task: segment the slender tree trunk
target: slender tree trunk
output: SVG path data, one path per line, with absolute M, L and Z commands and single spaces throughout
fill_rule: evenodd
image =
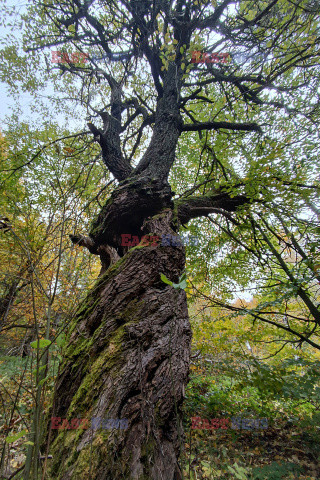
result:
M 123 479 L 173 480 L 181 478 L 178 460 L 183 439 L 181 409 L 189 368 L 191 335 L 185 290 L 177 290 L 161 281 L 159 273 L 164 273 L 172 282 L 177 282 L 186 265 L 184 247 L 144 246 L 140 245 L 126 252 L 118 249 L 122 256 L 99 277 L 97 283 L 80 306 L 77 314 L 70 327 L 68 344 L 63 365 L 58 380 L 52 416 L 64 418 L 89 418 L 89 429 L 52 430 L 51 465 L 49 479 L 108 479 L 112 480 Z M 99 253 L 113 241 L 114 248 L 122 233 L 136 232 L 140 224 L 140 236 L 149 233 L 154 235 L 173 234 L 177 231 L 177 221 L 171 208 L 163 208 L 162 198 L 141 198 L 138 206 L 135 200 L 139 198 L 133 192 L 128 206 L 128 192 L 119 194 L 127 204 L 118 202 L 116 211 L 120 212 L 126 207 L 128 215 L 119 215 L 123 223 L 115 222 L 112 229 L 105 226 L 113 222 L 112 204 L 108 204 L 100 216 L 95 228 L 95 239 L 99 238 Z M 115 419 L 128 419 L 128 429 L 92 429 L 91 417 Z M 148 208 L 153 214 L 144 223 L 141 214 L 146 218 Z M 109 241 L 103 246 L 102 238 Z M 153 215 L 158 208 L 159 214 Z

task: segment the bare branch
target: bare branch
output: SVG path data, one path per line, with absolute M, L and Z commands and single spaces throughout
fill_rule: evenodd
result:
M 213 130 L 217 130 L 223 128 L 234 130 L 243 131 L 255 131 L 259 133 L 263 133 L 261 127 L 255 123 L 235 123 L 223 121 L 216 121 L 211 122 L 205 122 L 193 124 L 184 124 L 181 131 L 192 131 Z

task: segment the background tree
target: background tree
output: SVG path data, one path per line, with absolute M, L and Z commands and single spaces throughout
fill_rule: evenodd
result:
M 84 159 L 81 141 L 72 149 L 70 144 L 78 137 L 69 136 L 53 125 L 45 131 L 34 130 L 27 124 L 17 124 L 13 117 L 3 140 L 5 154 L 0 159 L 1 219 L 0 251 L 1 259 L 0 268 L 1 290 L 4 307 L 2 311 L 0 326 L 1 335 L 0 354 L 8 368 L 3 378 L 10 383 L 2 388 L 1 427 L 12 437 L 10 429 L 29 424 L 30 403 L 34 405 L 34 419 L 39 417 L 52 392 L 51 380 L 57 371 L 57 344 L 61 346 L 66 320 L 81 297 L 82 291 L 92 283 L 92 278 L 100 272 L 94 257 L 71 244 L 68 233 L 78 224 L 83 207 L 91 209 L 95 197 L 99 198 L 101 167 L 89 158 L 89 170 L 84 171 L 77 163 L 77 152 L 81 150 L 81 165 Z M 43 351 L 32 348 L 31 342 L 43 341 L 49 338 L 52 343 L 50 351 L 42 355 Z M 21 378 L 18 368 L 10 370 L 11 359 L 19 355 L 25 356 Z M 0 475 L 4 475 L 5 454 L 11 450 L 5 441 L 1 452 Z M 37 446 L 40 436 L 40 425 L 37 419 L 37 425 L 31 425 L 32 439 Z M 84 192 L 89 178 L 94 186 Z M 58 157 L 56 150 L 57 145 L 62 146 Z M 85 229 L 86 219 L 82 217 L 81 224 Z M 32 157 L 29 169 L 25 166 Z M 109 187 L 103 182 L 103 191 Z M 42 142 L 46 146 L 38 151 Z M 71 164 L 70 149 L 73 153 Z

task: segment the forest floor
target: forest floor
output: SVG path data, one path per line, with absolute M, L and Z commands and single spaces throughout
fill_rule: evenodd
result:
M 301 404 L 305 409 L 306 401 L 299 403 L 301 414 L 301 421 L 297 417 L 299 410 L 294 411 L 293 404 L 286 405 L 285 401 L 271 401 L 262 402 L 254 389 L 230 393 L 229 378 L 219 375 L 215 383 L 210 375 L 193 375 L 188 386 L 184 410 L 185 448 L 182 458 L 184 480 L 320 480 L 320 432 L 317 417 L 303 418 Z M 5 480 L 24 465 L 28 441 L 27 433 L 33 409 L 32 378 L 32 366 L 24 370 L 25 360 L 18 357 L 0 357 L 0 434 L 1 454 L 6 446 L 5 464 L 5 476 L 0 476 L 0 480 Z M 191 428 L 191 419 L 197 411 L 203 418 L 268 417 L 268 428 L 257 428 L 250 430 L 232 429 L 230 423 L 228 427 L 209 430 Z M 50 391 L 53 387 L 54 374 L 48 380 L 44 410 L 49 406 Z M 14 480 L 20 480 L 23 471 L 14 476 Z
M 249 431 L 215 430 L 190 430 L 188 440 L 186 444 L 185 460 L 187 464 L 185 468 L 186 479 L 204 479 L 209 480 L 214 479 L 227 480 L 235 478 L 241 480 L 280 480 L 284 479 L 305 480 L 320 480 L 320 444 L 319 439 L 314 432 L 288 425 L 284 422 L 264 430 Z
M 225 480 L 237 479 L 242 480 L 320 480 L 320 464 L 319 460 L 320 446 L 315 437 L 306 431 L 284 425 L 262 430 L 237 432 L 228 430 L 190 430 L 186 432 L 184 479 L 212 480 L 216 479 Z M 10 452 L 6 459 L 7 473 L 1 480 L 7 479 L 13 472 L 24 464 L 26 447 L 25 438 L 21 437 L 10 444 Z M 22 431 L 23 425 L 18 416 L 11 419 L 16 431 Z M 0 441 L 3 446 L 6 436 L 6 429 L 0 428 Z

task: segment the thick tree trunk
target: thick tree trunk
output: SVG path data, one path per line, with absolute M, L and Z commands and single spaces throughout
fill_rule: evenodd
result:
M 112 480 L 125 479 L 172 480 L 181 478 L 178 459 L 183 440 L 182 424 L 180 411 L 188 376 L 190 353 L 191 333 L 184 290 L 177 290 L 161 281 L 159 273 L 164 273 L 172 282 L 177 282 L 186 265 L 184 247 L 140 246 L 119 253 L 123 256 L 103 274 L 80 307 L 70 329 L 64 362 L 58 380 L 52 416 L 64 418 L 88 418 L 90 427 L 86 430 L 51 430 L 51 451 L 53 458 L 48 479 L 87 479 Z M 150 217 L 144 223 L 140 217 L 130 229 L 118 224 L 112 233 L 106 226 L 108 216 L 113 218 L 112 203 L 107 206 L 103 216 L 104 229 L 115 245 L 120 233 L 131 233 L 140 224 L 140 236 L 149 233 L 155 235 L 174 234 L 177 229 L 177 223 L 171 208 L 164 208 L 160 201 L 159 213 Z M 128 419 L 128 429 L 92 429 L 91 417 Z M 107 234 L 99 232 L 99 250 Z M 150 199 L 149 208 L 154 203 Z

